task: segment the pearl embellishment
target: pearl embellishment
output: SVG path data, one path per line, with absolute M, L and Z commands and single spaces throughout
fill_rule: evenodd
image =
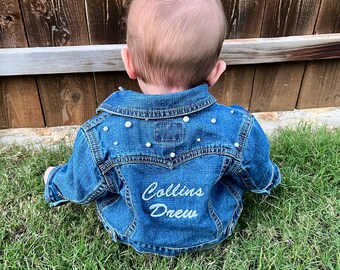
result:
M 188 116 L 184 116 L 186 117 L 183 117 L 183 121 L 186 123 L 187 123 L 191 120 L 190 119 Z
M 132 123 L 129 121 L 128 120 L 125 124 L 126 129 L 127 128 L 131 128 L 132 127 Z

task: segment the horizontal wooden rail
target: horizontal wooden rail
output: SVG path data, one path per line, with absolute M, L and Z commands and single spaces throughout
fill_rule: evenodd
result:
M 0 76 L 29 75 L 48 74 L 71 73 L 116 71 L 122 71 L 124 68 L 119 51 L 127 45 L 92 45 L 90 46 L 41 47 L 31 48 L 4 48 L 0 49 Z M 340 58 L 340 33 L 334 34 L 295 36 L 276 38 L 263 38 L 226 40 L 223 45 L 221 57 L 229 65 L 259 64 L 264 63 L 312 60 Z

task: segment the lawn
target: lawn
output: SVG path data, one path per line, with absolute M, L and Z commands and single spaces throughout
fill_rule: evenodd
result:
M 139 254 L 131 248 L 121 244 L 113 243 L 97 218 L 95 204 L 84 206 L 69 204 L 56 208 L 49 208 L 43 198 L 43 172 L 50 165 L 66 162 L 72 150 L 68 146 L 62 145 L 52 149 L 26 150 L 21 147 L 0 145 L 0 269 L 227 269 L 340 269 L 339 205 L 340 175 L 340 130 L 329 130 L 325 128 L 315 129 L 309 126 L 301 126 L 297 129 L 286 129 L 271 137 L 272 145 L 271 152 L 273 160 L 279 164 L 283 177 L 283 183 L 268 197 L 247 193 L 244 197 L 244 211 L 232 236 L 217 248 L 210 251 L 185 254 L 175 258 L 164 258 L 153 255 Z

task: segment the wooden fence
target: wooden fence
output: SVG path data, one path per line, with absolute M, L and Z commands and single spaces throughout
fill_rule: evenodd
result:
M 0 48 L 14 48 L 114 44 L 121 44 L 125 42 L 125 22 L 129 0 L 0 0 Z M 5 72 L 11 65 L 3 60 L 0 64 L 0 128 L 23 127 L 37 127 L 79 124 L 94 115 L 95 109 L 103 100 L 120 86 L 127 88 L 138 90 L 136 82 L 129 80 L 123 71 L 107 72 L 16 76 Z M 290 110 L 301 108 L 340 106 L 340 59 L 305 61 L 267 64 L 230 66 L 212 91 L 221 103 L 230 104 L 237 103 L 255 111 Z M 340 33 L 340 0 L 223 0 L 228 26 L 227 39 L 264 38 L 336 33 Z M 73 64 L 65 58 L 46 58 L 45 66 L 57 67 L 57 60 L 64 61 L 65 70 Z M 333 57 L 340 58 L 339 48 L 339 41 L 327 49 Z M 289 60 L 300 60 L 324 58 L 330 57 L 314 57 L 320 52 L 314 49 L 314 56 L 310 58 L 305 53 Z M 25 63 L 31 68 L 31 72 L 22 74 L 44 74 L 50 72 L 41 72 L 35 73 L 37 62 L 33 60 Z M 16 55 L 11 54 L 15 66 L 21 54 L 18 50 Z M 251 63 L 251 53 L 246 59 Z M 49 50 L 42 50 L 47 56 Z

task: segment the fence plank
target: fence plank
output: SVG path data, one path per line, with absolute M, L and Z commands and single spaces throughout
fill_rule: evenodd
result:
M 85 0 L 87 15 L 88 24 L 90 36 L 90 44 L 96 45 L 101 44 L 124 44 L 126 37 L 126 22 L 128 7 L 131 0 L 116 0 L 112 1 L 92 0 Z
M 224 104 L 229 105 L 234 104 L 238 104 L 245 107 L 245 108 L 249 108 L 252 86 L 255 69 L 255 66 L 250 65 L 248 66 L 227 66 L 226 72 L 222 75 L 216 84 L 210 90 L 213 95 L 217 98 L 218 102 Z
M 87 13 L 90 36 L 90 43 L 94 45 L 103 44 L 124 44 L 126 39 L 126 21 L 128 8 L 131 0 L 117 0 L 108 2 L 99 0 L 86 0 Z M 139 87 L 136 81 L 133 81 L 129 79 L 125 72 L 107 72 L 105 73 L 96 73 L 95 76 L 97 100 L 98 104 L 99 104 L 109 96 L 113 92 L 117 90 L 119 86 L 137 91 L 140 91 Z M 119 71 L 124 71 L 124 67 L 121 61 L 120 52 L 121 46 L 115 54 L 115 56 L 118 62 L 113 66 L 119 68 Z M 111 50 L 110 56 L 106 58 L 106 62 L 111 59 L 112 53 Z M 108 71 L 113 71 L 111 67 Z
M 322 0 L 320 11 L 316 25 L 315 30 L 315 34 L 337 33 L 339 33 L 340 31 L 340 2 L 336 0 Z
M 266 0 L 222 0 L 225 12 L 227 24 L 227 33 L 226 37 L 229 39 L 252 38 L 260 37 L 260 34 L 263 16 L 265 4 Z
M 306 70 L 297 107 L 300 109 L 306 108 L 325 107 L 329 107 L 340 106 L 340 60 L 325 60 L 323 61 L 318 61 L 318 63 L 314 63 L 308 64 Z
M 305 68 L 305 63 L 300 63 L 275 64 L 267 65 L 261 65 L 257 67 L 254 81 L 254 85 L 250 109 L 254 111 L 293 110 L 296 105 Z M 314 1 L 288 0 L 276 0 L 272 1 L 267 1 L 261 37 L 274 37 L 292 35 L 301 35 L 312 34 L 320 5 L 320 0 Z
M 97 99 L 99 104 L 103 102 L 109 95 L 118 90 L 119 87 L 123 87 L 126 89 L 132 90 L 137 92 L 141 92 L 139 85 L 138 86 L 137 80 L 131 80 L 127 75 L 125 71 L 117 71 L 119 72 L 100 73 L 96 73 L 95 76 L 97 88 Z
M 340 106 L 340 59 L 336 60 L 320 61 L 316 63 L 308 63 L 306 69 L 304 79 L 302 84 L 299 98 L 297 106 L 299 108 L 326 107 L 331 106 Z M 340 2 L 337 0 L 323 0 L 321 6 L 318 19 L 316 24 L 315 31 L 316 34 L 331 33 L 340 33 Z
M 55 46 L 78 45 L 88 45 L 88 34 L 86 24 L 86 19 L 84 5 L 84 0 L 79 0 L 71 1 L 61 0 L 57 1 L 53 0 L 36 1 L 32 0 L 20 0 L 21 7 L 29 40 L 30 47 L 43 46 Z
M 0 78 L 0 129 L 4 128 L 19 127 L 42 127 L 45 125 L 36 84 L 34 77 L 21 77 L 17 78 Z M 23 47 L 27 47 L 27 42 L 19 5 L 16 0 L 0 0 L 0 48 Z
M 26 37 L 19 6 L 16 0 L 0 0 L 0 48 L 10 48 L 27 47 L 27 42 Z
M 46 117 L 47 126 L 69 125 L 80 124 L 90 118 L 95 114 L 96 102 L 96 98 L 94 90 L 93 74 L 84 74 L 58 75 L 57 77 L 49 75 L 41 76 L 39 82 L 38 80 L 39 89 L 43 89 L 44 93 L 42 97 L 44 105 L 44 110 Z
M 2 100 L 4 103 L 3 110 L 5 110 L 7 120 L 9 124 L 6 126 L 1 126 L 1 128 L 12 127 L 12 128 L 33 127 L 45 127 L 41 106 L 38 93 L 36 86 L 35 77 L 19 77 L 17 78 L 7 78 L 1 79 L 0 87 L 0 91 L 2 95 Z
M 226 38 L 231 39 L 258 38 L 260 35 L 263 14 L 264 12 L 265 0 L 223 0 L 222 2 L 224 7 L 227 24 L 227 31 Z M 255 66 L 230 66 L 233 62 L 229 59 L 224 59 L 229 63 L 226 72 L 224 72 L 219 80 L 211 90 L 221 104 L 239 104 L 245 107 L 249 108 L 252 88 L 252 84 L 255 72 Z M 230 48 L 223 48 L 222 57 L 225 53 L 230 52 Z M 238 56 L 235 60 L 240 60 Z M 230 54 L 229 56 L 235 57 Z
M 76 73 L 83 72 L 123 71 L 124 69 L 120 54 L 120 50 L 127 45 L 94 45 L 90 46 L 78 46 L 35 48 L 0 49 L 0 76 L 40 74 Z M 228 65 L 256 64 L 261 63 L 295 61 L 340 58 L 340 34 L 299 36 L 277 38 L 249 39 L 225 40 L 221 54 L 221 59 L 224 59 Z M 30 65 L 33 61 L 36 65 Z
M 86 45 L 89 44 L 85 10 L 84 0 L 69 1 L 65 0 L 54 1 L 54 0 L 37 1 L 29 0 L 20 0 L 21 8 L 24 13 L 24 18 L 30 47 Z M 39 76 L 37 80 L 47 126 L 51 126 L 73 124 L 79 124 L 85 121 L 89 115 L 95 114 L 96 102 L 93 78 L 92 74 L 84 74 L 82 75 L 68 75 L 46 76 Z M 54 67 L 58 59 L 45 59 L 45 62 L 50 66 Z M 64 59 L 63 65 L 67 68 L 70 59 Z

